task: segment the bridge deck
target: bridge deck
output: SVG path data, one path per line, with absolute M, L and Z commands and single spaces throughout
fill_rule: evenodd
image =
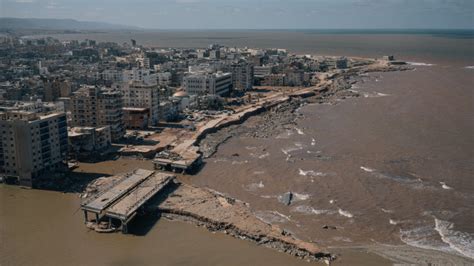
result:
M 148 178 L 111 206 L 105 210 L 105 214 L 106 216 L 119 219 L 125 221 L 132 217 L 136 210 L 157 193 L 172 180 L 173 180 L 174 176 L 164 173 L 156 173 Z
M 85 210 L 97 213 L 100 213 L 106 209 L 113 204 L 127 193 L 135 188 L 139 184 L 145 180 L 155 172 L 151 171 L 142 169 L 138 169 L 130 174 L 129 176 L 122 179 L 116 184 L 111 187 L 102 193 L 96 198 L 89 202 L 83 204 L 82 207 Z

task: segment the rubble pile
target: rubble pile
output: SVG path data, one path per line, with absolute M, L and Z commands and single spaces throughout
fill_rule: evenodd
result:
M 165 151 L 162 151 L 157 154 L 156 154 L 155 158 L 167 159 L 175 161 L 181 160 L 183 159 L 182 156 L 174 152 L 167 150 L 163 150 Z

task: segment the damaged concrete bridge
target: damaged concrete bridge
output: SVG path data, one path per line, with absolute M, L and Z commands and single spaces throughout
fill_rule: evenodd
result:
M 127 173 L 115 179 L 115 181 L 90 198 L 86 200 L 80 205 L 84 213 L 85 222 L 88 227 L 99 232 L 111 232 L 121 229 L 125 234 L 127 231 L 127 224 L 134 218 L 138 211 L 143 205 L 157 194 L 176 177 L 170 174 L 140 169 L 138 169 L 132 172 Z M 89 214 L 94 216 L 90 221 Z M 119 222 L 117 228 L 113 225 Z

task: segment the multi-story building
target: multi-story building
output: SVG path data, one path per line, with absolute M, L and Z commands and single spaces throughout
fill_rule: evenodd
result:
M 125 133 L 125 128 L 123 120 L 123 104 L 122 95 L 119 91 L 105 88 L 101 88 L 94 86 L 83 86 L 72 95 L 71 102 L 72 126 L 87 127 L 97 127 L 110 126 L 111 136 L 113 141 L 117 140 L 123 137 Z
M 149 123 L 149 113 L 150 113 L 148 108 L 125 107 L 124 107 L 123 109 L 124 113 L 124 118 L 125 126 L 130 129 L 144 129 L 148 127 Z
M 290 71 L 286 71 L 286 75 L 285 84 L 287 86 L 302 86 L 304 83 L 304 71 L 302 70 L 288 70 Z
M 123 81 L 123 71 L 114 69 L 106 69 L 99 73 L 98 72 L 96 78 L 100 80 L 115 82 L 119 82 Z
M 158 123 L 160 118 L 159 115 L 159 87 L 156 83 L 148 84 L 143 82 L 135 81 L 134 81 L 123 84 L 121 87 L 123 98 L 124 107 L 141 108 L 147 108 L 149 112 L 148 119 L 148 126 L 156 126 Z
M 138 81 L 143 82 L 149 84 L 153 84 L 157 83 L 157 76 L 150 71 L 150 69 L 136 68 L 134 68 L 130 70 L 124 70 L 123 73 L 123 82 Z
M 257 77 L 262 78 L 271 74 L 272 74 L 273 70 L 273 66 L 255 66 L 254 69 L 254 73 L 255 77 Z
M 232 81 L 233 89 L 236 90 L 242 91 L 251 90 L 253 85 L 253 66 L 247 62 L 241 61 L 241 62 L 230 65 L 229 69 L 232 74 Z
M 188 94 L 193 95 L 207 95 L 207 94 L 223 96 L 229 93 L 231 89 L 232 85 L 232 73 L 226 73 L 218 72 L 213 74 L 205 73 L 193 73 L 188 75 L 184 77 L 183 82 L 183 86 Z
M 162 86 L 169 86 L 171 84 L 172 80 L 172 73 L 168 72 L 158 72 L 160 73 L 156 73 L 156 77 L 159 85 Z
M 67 158 L 68 142 L 67 121 L 65 112 L 39 113 L 28 111 L 19 110 L 15 111 L 0 112 L 0 175 L 16 178 L 22 186 L 32 187 L 36 178 L 49 171 L 53 171 L 60 168 L 67 168 L 66 163 Z
M 285 86 L 286 82 L 286 75 L 284 74 L 271 74 L 266 76 L 265 76 L 261 82 L 261 85 L 264 86 Z
M 86 156 L 90 155 L 91 153 L 107 149 L 111 144 L 111 134 L 109 125 L 102 127 L 73 127 L 69 129 L 68 133 L 68 137 L 71 151 L 77 156 L 85 155 Z

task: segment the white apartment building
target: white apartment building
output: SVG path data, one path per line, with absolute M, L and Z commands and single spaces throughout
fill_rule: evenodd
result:
M 272 74 L 273 68 L 273 66 L 255 66 L 253 72 L 254 70 L 254 76 L 257 77 L 264 77 L 269 75 Z
M 122 81 L 126 83 L 132 81 L 136 81 L 143 82 L 147 84 L 156 84 L 157 82 L 157 76 L 150 71 L 150 69 L 134 68 L 130 70 L 123 70 L 123 77 Z
M 106 69 L 99 73 L 98 72 L 96 78 L 99 79 L 107 81 L 117 82 L 121 82 L 123 79 L 123 71 L 119 70 L 111 69 Z
M 67 158 L 68 142 L 67 121 L 66 114 L 62 112 L 44 113 L 39 113 L 24 111 L 10 111 L 0 113 L 0 176 L 17 178 L 20 185 L 25 186 L 32 187 L 35 179 L 45 172 L 61 168 L 65 168 Z
M 169 72 L 160 72 L 155 74 L 159 85 L 162 86 L 169 86 L 171 84 L 172 80 L 172 74 Z
M 232 87 L 232 73 L 225 73 L 219 72 L 211 74 L 207 73 L 193 73 L 188 75 L 184 77 L 183 82 L 183 86 L 187 93 L 191 95 L 207 95 L 207 94 L 223 96 L 229 93 Z
M 121 90 L 123 98 L 124 107 L 131 108 L 147 108 L 149 111 L 148 126 L 156 126 L 158 123 L 160 118 L 159 113 L 159 108 L 160 104 L 159 97 L 159 88 L 157 84 L 147 84 L 143 82 L 133 81 L 131 82 L 125 83 L 121 86 Z

